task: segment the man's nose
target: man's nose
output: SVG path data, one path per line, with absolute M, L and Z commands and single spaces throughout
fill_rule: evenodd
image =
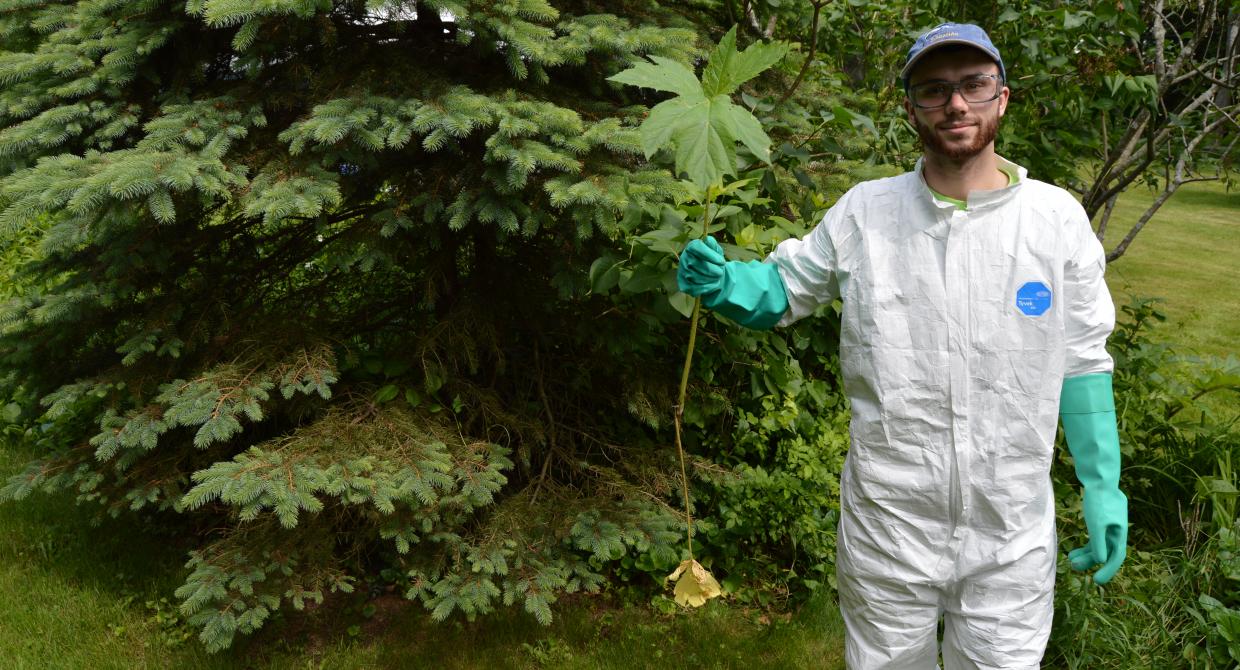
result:
M 957 89 L 951 92 L 949 99 L 945 105 L 945 108 L 951 111 L 962 113 L 967 112 L 969 108 L 969 103 L 965 100 L 961 91 Z

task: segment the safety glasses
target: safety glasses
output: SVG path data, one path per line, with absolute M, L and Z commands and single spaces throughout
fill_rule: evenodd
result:
M 977 104 L 989 102 L 999 97 L 1002 87 L 1002 81 L 998 75 L 982 74 L 974 75 L 957 82 L 937 81 L 926 82 L 909 87 L 908 96 L 915 107 L 926 109 L 942 107 L 948 103 L 955 92 L 959 91 L 963 99 L 970 104 Z

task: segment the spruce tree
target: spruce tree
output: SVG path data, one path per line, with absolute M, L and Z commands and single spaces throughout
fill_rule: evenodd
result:
M 606 78 L 653 54 L 693 65 L 716 18 L 692 3 L 495 0 L 340 1 L 86 0 L 50 4 L 0 0 L 0 236 L 38 241 L 35 255 L 21 264 L 0 320 L 0 397 L 21 407 L 40 457 L 2 485 L 0 499 L 21 500 L 36 491 L 68 490 L 112 515 L 128 512 L 178 519 L 201 543 L 189 553 L 190 576 L 176 594 L 209 649 L 222 649 L 280 609 L 352 589 L 382 566 L 396 566 L 405 592 L 440 619 L 516 604 L 546 623 L 556 594 L 600 587 L 605 563 L 628 555 L 669 567 L 678 561 L 683 525 L 674 513 L 673 452 L 650 447 L 666 408 L 670 374 L 649 383 L 641 368 L 662 350 L 673 371 L 679 343 L 657 327 L 680 319 L 664 298 L 615 310 L 605 295 L 590 295 L 589 264 L 615 245 L 626 217 L 646 216 L 685 196 L 683 184 L 644 162 L 637 125 L 651 104 Z

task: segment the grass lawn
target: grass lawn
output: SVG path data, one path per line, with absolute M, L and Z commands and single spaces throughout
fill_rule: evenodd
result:
M 1240 343 L 1240 261 L 1240 188 L 1228 193 L 1221 183 L 1202 182 L 1185 185 L 1158 212 L 1136 238 L 1125 254 L 1108 266 L 1107 279 L 1118 308 L 1129 301 L 1128 294 L 1166 299 L 1161 306 L 1173 331 L 1162 334 L 1199 353 L 1221 356 L 1235 354 Z M 1119 242 L 1154 197 L 1148 190 L 1137 187 L 1119 199 L 1106 236 L 1105 245 L 1109 251 Z
M 202 651 L 178 616 L 171 593 L 183 578 L 184 553 L 171 538 L 124 518 L 89 527 L 90 511 L 75 506 L 68 495 L 55 495 L 0 506 L 0 669 L 248 668 L 600 668 L 842 668 L 842 624 L 833 600 L 814 600 L 788 621 L 717 600 L 698 610 L 659 614 L 653 608 L 618 605 L 615 598 L 578 596 L 554 608 L 554 624 L 544 628 L 522 611 L 506 611 L 472 622 L 454 620 L 434 625 L 423 608 L 393 594 L 378 596 L 363 615 L 362 598 L 343 596 L 307 614 L 279 615 L 254 637 L 238 638 L 232 650 L 213 656 Z M 18 470 L 30 454 L 0 445 L 0 480 Z

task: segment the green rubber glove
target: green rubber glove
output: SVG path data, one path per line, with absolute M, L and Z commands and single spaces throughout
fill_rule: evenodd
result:
M 701 297 L 705 306 L 749 328 L 761 330 L 770 329 L 778 322 L 789 306 L 783 282 L 775 265 L 756 261 L 726 261 L 721 247 L 712 237 L 692 240 L 681 255 L 677 278 L 680 290 L 690 295 Z
M 1069 552 L 1069 558 L 1074 569 L 1084 571 L 1102 563 L 1093 578 L 1099 584 L 1108 583 L 1125 559 L 1128 528 L 1127 499 L 1119 489 L 1120 453 L 1111 374 L 1089 374 L 1065 379 L 1062 388 L 1060 412 L 1068 448 L 1074 459 L 1077 476 L 1083 487 L 1083 512 L 1089 536 L 1089 545 Z

